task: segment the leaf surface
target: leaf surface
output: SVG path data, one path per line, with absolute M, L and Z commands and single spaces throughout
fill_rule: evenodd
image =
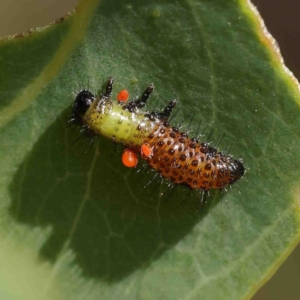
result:
M 263 28 L 258 16 L 247 1 L 204 0 L 198 1 L 107 1 L 87 0 L 81 2 L 76 13 L 64 21 L 19 38 L 11 38 L 0 40 L 0 127 L 1 143 L 0 228 L 1 244 L 0 299 L 73 299 L 234 299 L 249 298 L 275 271 L 299 240 L 299 188 L 300 163 L 298 157 L 300 141 L 299 85 L 284 67 L 274 44 Z M 174 126 L 194 113 L 191 125 L 194 135 L 201 120 L 200 129 L 214 128 L 213 142 L 224 133 L 220 148 L 229 148 L 233 156 L 243 158 L 248 172 L 233 189 L 223 194 L 212 192 L 204 209 L 199 213 L 199 195 L 195 192 L 188 196 L 188 191 L 183 188 L 165 190 L 168 183 L 152 180 L 156 173 L 126 169 L 121 163 L 122 146 L 115 147 L 101 137 L 91 149 L 86 138 L 73 145 L 80 130 L 67 127 L 75 91 L 88 87 L 94 91 L 100 90 L 103 82 L 109 75 L 115 78 L 114 93 L 126 87 L 134 97 L 152 82 L 157 86 L 148 108 L 163 107 L 169 99 L 176 97 L 180 102 L 180 111 L 173 121 Z M 201 142 L 207 138 L 206 130 Z

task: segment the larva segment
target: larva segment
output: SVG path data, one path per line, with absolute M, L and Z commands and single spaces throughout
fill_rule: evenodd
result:
M 153 131 L 155 124 L 145 117 L 144 113 L 139 111 L 135 112 L 131 112 L 123 109 L 123 106 L 119 105 L 115 102 L 111 102 L 110 100 L 96 99 L 93 103 L 90 108 L 83 117 L 83 121 L 95 134 L 103 136 L 110 139 L 114 139 L 115 142 L 124 144 L 130 147 L 141 146 L 143 139 Z
M 207 143 L 199 143 L 194 139 L 190 139 L 186 133 L 179 132 L 177 128 L 173 128 L 162 123 L 155 128 L 145 141 L 151 146 L 153 155 L 146 158 L 149 166 L 158 171 L 163 177 L 167 178 L 176 184 L 187 184 L 190 188 L 207 190 L 212 189 L 221 189 L 228 185 L 232 184 L 237 180 L 244 175 L 245 171 L 243 164 L 239 160 L 234 160 L 231 156 L 227 156 L 218 151 L 214 148 L 210 147 Z

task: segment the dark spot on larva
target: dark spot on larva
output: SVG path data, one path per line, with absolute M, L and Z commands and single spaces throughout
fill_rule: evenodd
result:
M 205 187 L 208 183 L 209 182 L 204 180 L 202 182 L 204 186 L 205 184 Z
M 185 154 L 181 154 L 179 157 L 179 158 L 181 161 L 185 161 L 186 159 L 186 155 Z
M 193 165 L 191 166 L 197 166 L 198 164 L 198 160 L 193 160 L 191 164 Z
M 176 177 L 175 179 L 172 175 L 170 178 L 171 181 L 176 182 Z
M 156 119 L 156 117 L 154 115 L 150 114 L 149 118 L 151 121 L 155 121 Z
M 195 179 L 193 182 L 194 187 L 198 186 L 197 185 L 197 181 Z
M 155 147 L 153 149 L 153 153 L 157 153 L 158 149 L 159 148 Z
M 148 138 L 151 139 L 153 139 L 154 138 L 154 134 L 150 134 Z
M 204 175 L 205 178 L 209 178 L 210 176 L 210 174 L 206 172 Z
M 193 152 L 189 152 L 189 157 L 193 157 L 194 155 L 194 153 Z
M 170 126 L 168 121 L 166 121 L 162 124 L 166 127 L 169 127 Z
M 164 141 L 159 141 L 158 144 L 158 146 L 162 147 L 164 145 Z
M 171 149 L 168 150 L 168 152 L 170 155 L 174 155 L 175 151 L 175 150 L 171 148 Z
M 209 146 L 208 145 L 207 143 L 201 143 L 200 146 L 200 151 L 203 153 L 207 153 L 208 151 Z
M 210 151 L 214 156 L 217 152 L 217 149 L 213 147 L 212 148 L 211 146 Z
M 191 170 L 189 171 L 190 175 L 194 175 L 195 171 L 193 170 Z
M 171 145 L 171 141 L 169 139 L 167 142 L 167 145 Z
M 204 158 L 205 160 L 204 156 L 201 156 L 200 158 L 201 162 L 204 162 Z
M 177 133 L 178 131 L 179 133 L 179 128 L 177 127 L 172 127 L 172 131 Z
M 166 168 L 165 171 L 165 173 L 169 173 L 170 169 L 168 168 Z
M 175 138 L 176 137 L 176 133 L 172 132 L 169 133 L 171 134 L 169 134 L 171 138 Z
M 178 176 L 178 173 L 177 172 L 173 170 L 172 173 L 174 176 Z
M 165 129 L 163 127 L 161 130 L 160 128 L 160 133 L 163 134 L 165 133 Z
M 180 146 L 178 149 L 179 152 L 182 152 L 183 151 L 183 147 Z
M 209 162 L 208 164 L 206 164 L 204 168 L 207 170 L 211 170 L 212 166 Z
M 128 133 L 129 131 L 129 129 L 126 129 L 125 132 Z
M 165 168 L 165 164 L 161 162 L 160 165 L 161 168 Z
M 121 118 L 118 122 L 118 124 L 122 124 L 123 120 Z
M 214 159 L 213 158 L 212 163 L 215 167 L 217 164 L 216 160 Z
M 142 126 L 140 125 L 136 128 L 140 131 L 142 128 Z
M 187 180 L 188 183 L 190 183 L 194 180 L 193 179 L 188 177 Z
M 213 184 L 213 182 L 211 180 L 209 183 L 210 188 Z
M 195 142 L 191 142 L 189 145 L 189 147 L 195 149 L 197 145 Z
M 164 158 L 164 162 L 165 160 L 166 162 L 170 160 L 169 159 L 166 155 Z
M 182 143 L 186 142 L 185 141 L 185 138 L 181 138 L 183 137 L 179 138 L 179 142 Z
M 185 138 L 188 138 L 188 134 L 186 132 L 182 132 L 184 133 L 181 133 L 181 136 Z

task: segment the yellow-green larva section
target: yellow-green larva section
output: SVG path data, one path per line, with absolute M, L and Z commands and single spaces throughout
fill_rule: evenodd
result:
M 130 112 L 124 109 L 123 106 L 109 100 L 97 99 L 93 103 L 83 117 L 84 124 L 88 126 L 90 130 L 97 134 L 113 140 L 118 143 L 120 142 L 129 146 L 141 146 L 145 138 L 154 130 L 155 124 L 152 120 L 152 122 L 146 117 L 144 112 Z

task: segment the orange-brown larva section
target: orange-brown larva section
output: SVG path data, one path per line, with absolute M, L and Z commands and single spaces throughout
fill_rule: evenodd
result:
M 152 156 L 147 156 L 147 162 L 152 168 L 157 170 L 163 177 L 167 178 L 176 184 L 187 184 L 190 188 L 206 190 L 213 189 L 221 189 L 228 185 L 232 184 L 237 180 L 244 175 L 245 171 L 244 167 L 241 161 L 235 160 L 230 156 L 226 155 L 205 143 L 200 143 L 194 139 L 190 139 L 186 133 L 179 132 L 177 128 L 173 128 L 162 123 L 156 127 L 154 132 L 144 141 L 149 144 L 152 149 L 157 149 L 157 151 L 153 151 Z

